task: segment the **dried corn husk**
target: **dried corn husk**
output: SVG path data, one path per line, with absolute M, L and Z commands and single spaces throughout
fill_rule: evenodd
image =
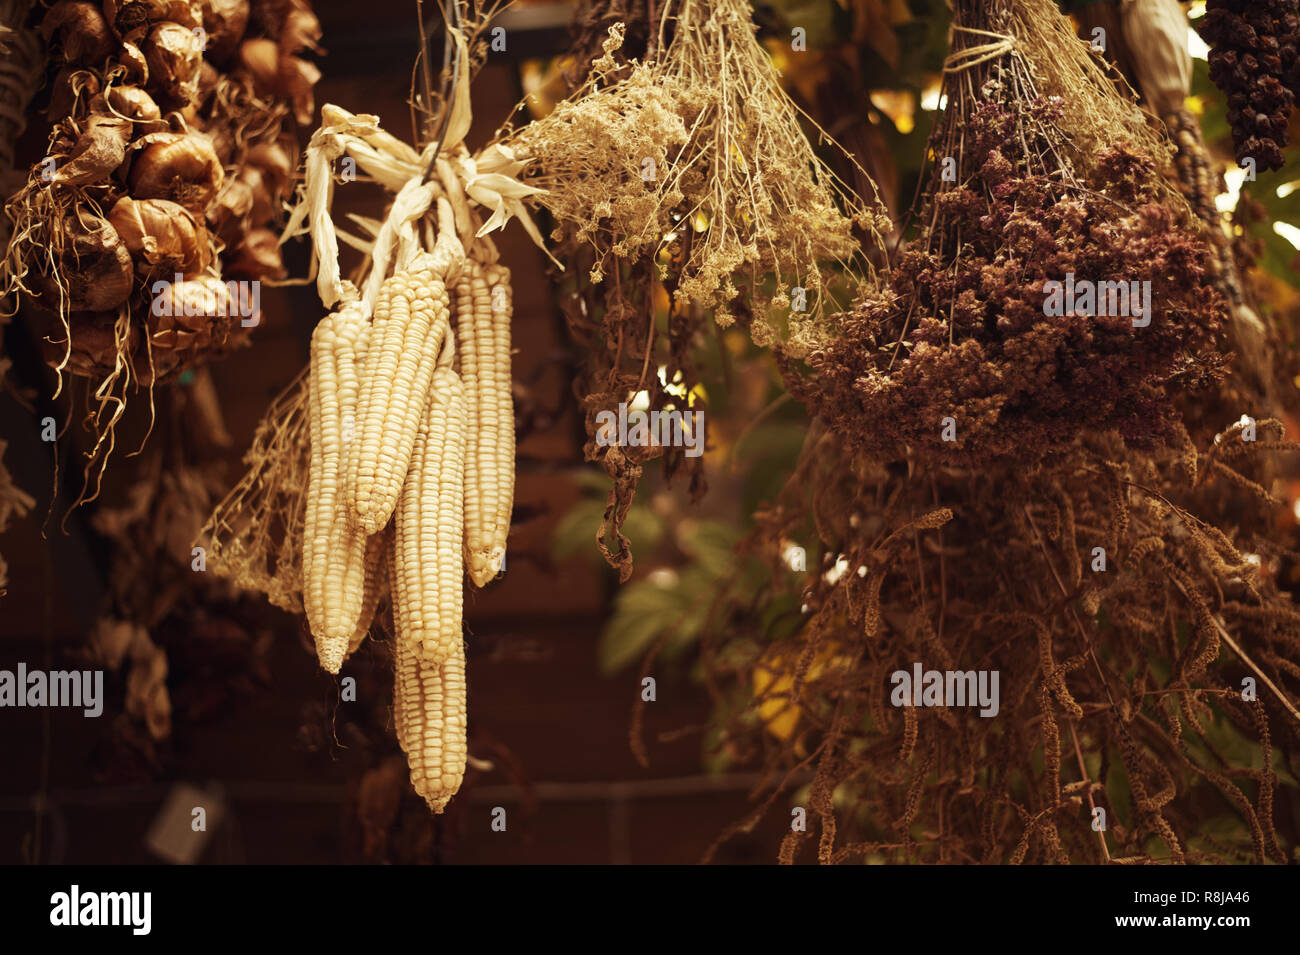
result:
M 1188 20 L 1178 0 L 1122 0 L 1120 11 L 1122 27 L 1130 50 L 1135 54 L 1131 61 L 1143 99 L 1151 112 L 1159 118 L 1181 109 L 1190 86 L 1192 71 L 1192 62 L 1188 42 Z

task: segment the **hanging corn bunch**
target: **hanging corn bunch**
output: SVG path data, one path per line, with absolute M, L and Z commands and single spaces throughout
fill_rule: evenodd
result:
M 376 118 L 324 105 L 322 125 L 307 148 L 305 184 L 285 234 L 311 234 L 319 297 L 331 311 L 313 333 L 310 365 L 266 418 L 250 454 L 250 472 L 213 514 L 202 536 L 211 568 L 240 584 L 263 591 L 273 601 L 304 613 L 322 668 L 334 674 L 361 645 L 386 594 L 394 632 L 396 729 L 416 791 L 441 813 L 461 783 L 467 760 L 465 658 L 462 619 L 464 577 L 482 588 L 503 568 L 514 485 L 514 422 L 510 367 L 510 280 L 488 235 L 517 215 L 540 246 L 540 238 L 520 199 L 537 191 L 514 180 L 522 166 L 507 148 L 495 144 L 472 156 L 462 141 L 469 126 L 469 59 L 463 34 L 452 30 L 459 50 L 456 91 L 441 141 L 418 151 L 382 130 Z M 364 238 L 338 232 L 330 216 L 333 165 L 345 156 L 395 195 L 386 215 Z M 339 239 L 366 251 L 366 266 L 355 282 L 339 276 Z M 265 529 L 273 523 L 287 530 L 281 547 Z
M 59 0 L 45 15 L 40 29 L 57 57 L 49 110 L 53 124 L 45 157 L 33 165 L 6 209 L 14 234 L 0 273 L 0 286 L 19 295 L 44 338 L 47 360 L 57 371 L 91 379 L 94 442 L 86 472 L 101 475 L 131 389 L 171 381 L 188 369 L 246 343 L 260 320 L 260 281 L 284 278 L 278 245 L 268 226 L 283 203 L 295 164 L 295 141 L 289 124 L 309 122 L 314 111 L 312 88 L 320 73 L 300 53 L 314 49 L 321 29 L 306 0 L 184 0 L 173 2 Z M 93 497 L 97 488 L 89 481 L 83 495 Z

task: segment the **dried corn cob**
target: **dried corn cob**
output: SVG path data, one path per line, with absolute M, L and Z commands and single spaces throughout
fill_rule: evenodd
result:
M 491 524 L 490 550 L 493 574 L 499 571 L 504 560 L 512 513 L 515 476 L 515 435 L 511 364 L 512 341 L 513 295 L 508 267 L 496 264 L 488 268 L 485 275 L 492 318 L 494 355 L 493 367 L 495 386 L 491 396 L 496 404 L 498 428 L 495 440 L 489 450 L 495 454 L 500 480 L 494 510 L 489 512 Z
M 399 638 L 404 631 L 395 560 L 395 547 L 390 546 L 383 551 L 382 564 L 387 580 L 393 630 L 393 655 L 395 668 L 393 712 L 396 735 L 403 752 L 407 752 L 406 718 L 409 708 L 410 687 L 418 681 L 416 665 L 419 656 L 409 641 Z
M 352 303 L 321 321 L 312 336 L 309 409 L 311 439 L 308 493 L 303 535 L 303 577 L 304 607 L 322 667 L 328 672 L 337 674 L 360 623 L 366 596 L 367 535 L 350 518 L 342 504 L 344 429 L 355 394 L 355 345 L 364 337 L 365 315 L 359 303 Z
M 434 666 L 444 660 L 462 640 L 463 581 L 464 571 L 462 555 L 464 503 L 463 493 L 466 457 L 466 402 L 464 386 L 451 367 L 450 337 L 439 367 L 433 377 L 431 401 L 414 445 L 410 468 L 396 508 L 395 566 L 400 610 L 398 639 L 418 645 L 423 659 Z
M 395 644 L 394 717 L 397 739 L 407 758 L 412 784 L 435 813 L 441 813 L 461 785 L 467 760 L 467 691 L 463 640 L 457 639 L 441 665 L 433 665 L 423 660 L 418 643 L 406 633 L 407 619 L 404 586 L 397 570 L 396 551 L 393 547 L 387 560 L 396 632 Z
M 421 660 L 414 646 L 399 639 L 397 643 L 394 711 L 398 740 L 407 758 L 412 785 L 435 813 L 441 813 L 460 787 L 467 762 L 467 692 L 463 643 L 459 645 L 441 666 L 433 666 Z
M 448 297 L 443 283 L 433 270 L 433 258 L 426 252 L 413 259 L 408 269 L 385 280 L 379 293 L 358 396 L 357 435 L 347 463 L 347 494 L 349 509 L 365 532 L 374 534 L 386 524 L 397 505 L 429 394 L 429 386 L 443 340 L 449 328 Z
M 494 265 L 489 272 L 476 262 L 471 262 L 457 289 L 457 315 L 460 340 L 460 361 L 469 403 L 469 433 L 470 461 L 466 473 L 465 556 L 471 580 L 481 588 L 499 572 L 504 555 L 513 493 L 514 469 L 514 434 L 510 366 L 510 306 L 507 270 Z
M 388 591 L 388 583 L 389 577 L 386 565 L 386 553 L 392 549 L 390 530 L 386 530 L 370 537 L 367 542 L 364 577 L 364 592 L 361 613 L 347 649 L 347 655 L 350 656 L 358 650 L 370 630 L 379 602 Z

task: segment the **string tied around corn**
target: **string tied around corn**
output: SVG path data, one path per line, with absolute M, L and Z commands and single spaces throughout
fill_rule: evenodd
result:
M 363 296 L 368 308 L 373 308 L 379 285 L 389 272 L 389 265 L 406 262 L 415 246 L 414 226 L 441 196 L 449 201 L 455 211 L 458 232 L 466 248 L 482 241 L 486 261 L 496 261 L 496 251 L 487 236 L 517 217 L 534 243 L 550 256 L 540 232 L 522 200 L 546 191 L 516 179 L 526 164 L 506 144 L 494 143 L 472 156 L 462 140 L 471 122 L 467 95 L 454 103 L 446 137 L 440 144 L 430 143 L 421 153 L 382 129 L 375 115 L 354 114 L 331 103 L 322 106 L 322 123 L 307 147 L 304 183 L 299 199 L 282 234 L 281 242 L 307 232 L 312 238 L 316 284 L 321 302 L 329 309 L 341 300 L 344 287 L 338 260 L 340 240 L 369 254 L 373 263 Z M 395 196 L 390 216 L 372 230 L 368 240 L 339 231 L 331 217 L 335 163 L 345 156 Z M 470 202 L 491 211 L 487 221 L 479 225 L 470 214 Z M 431 162 L 438 175 L 428 180 L 424 172 Z M 353 222 L 367 228 L 368 224 L 353 217 Z

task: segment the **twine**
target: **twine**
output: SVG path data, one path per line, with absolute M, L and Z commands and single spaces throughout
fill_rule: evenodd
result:
M 945 59 L 943 69 L 945 74 L 963 72 L 1010 52 L 1015 44 L 1014 36 L 969 27 L 953 26 L 954 32 L 963 32 L 990 38 L 997 41 L 968 48 L 952 53 Z

